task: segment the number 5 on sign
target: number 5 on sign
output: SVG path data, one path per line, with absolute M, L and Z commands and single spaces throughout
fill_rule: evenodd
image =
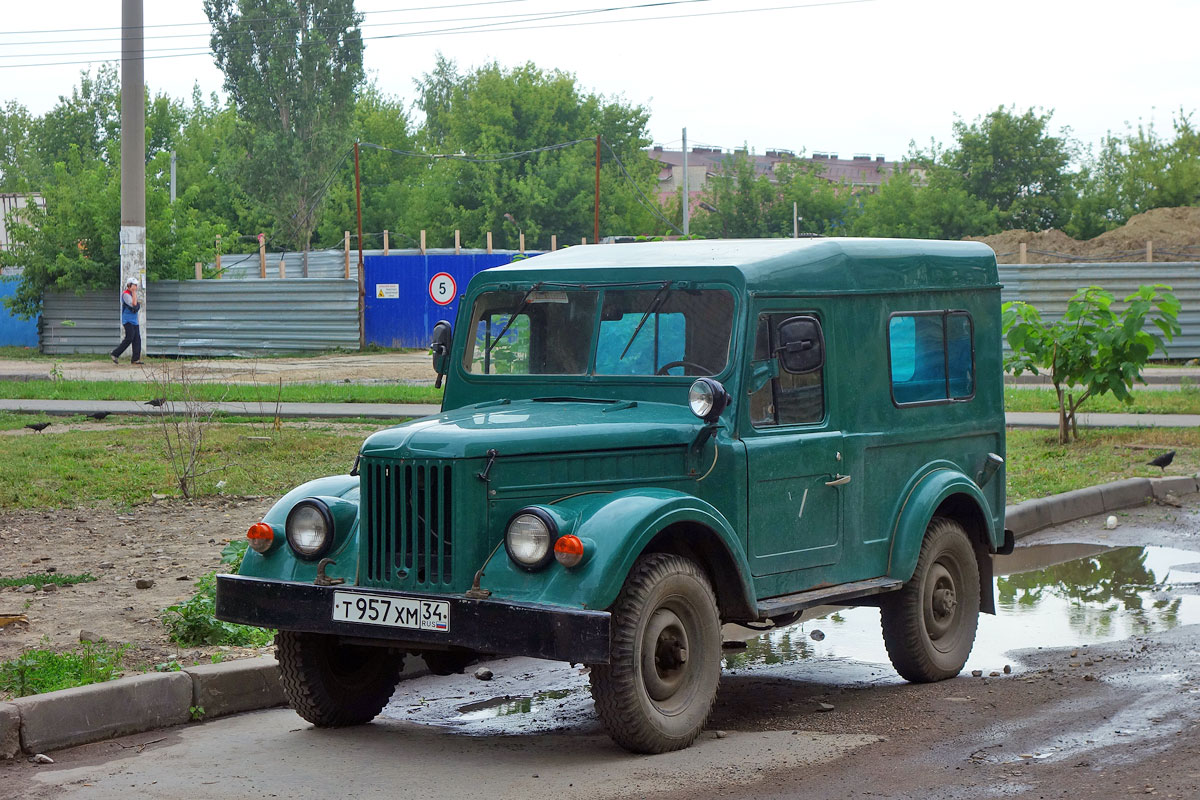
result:
M 454 279 L 449 273 L 441 272 L 433 276 L 429 284 L 428 292 L 431 299 L 438 305 L 447 305 L 452 302 L 456 295 L 456 284 Z

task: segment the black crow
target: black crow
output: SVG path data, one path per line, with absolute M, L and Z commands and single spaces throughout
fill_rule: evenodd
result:
M 48 421 L 44 422 L 40 422 L 28 424 L 23 427 L 30 429 L 34 431 L 39 433 L 43 430 L 51 425 L 51 422 Z
M 146 405 L 157 407 L 161 407 L 166 402 L 167 402 L 165 398 L 155 398 L 144 403 Z
M 98 421 L 102 421 L 108 416 L 110 415 L 110 412 L 103 411 L 99 411 L 86 415 Z
M 1165 473 L 1165 467 L 1171 464 L 1175 455 L 1175 451 L 1169 451 L 1147 462 L 1148 465 L 1157 466 Z

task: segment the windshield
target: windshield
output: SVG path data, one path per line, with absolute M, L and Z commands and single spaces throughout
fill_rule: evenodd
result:
M 644 288 L 570 289 L 534 289 L 488 292 L 478 296 L 473 309 L 462 367 L 472 374 L 679 376 L 707 376 L 720 374 L 727 365 L 733 321 L 734 299 L 729 291 L 717 289 L 682 289 L 665 282 Z

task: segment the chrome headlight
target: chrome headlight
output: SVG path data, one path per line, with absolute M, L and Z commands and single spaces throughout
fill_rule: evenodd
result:
M 507 527 L 505 537 L 505 546 L 509 556 L 516 564 L 525 569 L 534 570 L 544 567 L 552 560 L 554 543 L 557 536 L 557 524 L 553 518 L 543 510 L 533 507 L 522 509 L 512 517 Z
M 721 383 L 714 379 L 705 377 L 695 381 L 690 388 L 688 394 L 688 404 L 692 412 L 707 423 L 714 423 L 730 402 L 730 396 Z
M 292 549 L 299 557 L 309 560 L 314 560 L 324 555 L 331 547 L 334 537 L 334 521 L 328 505 L 321 500 L 314 498 L 307 498 L 296 504 L 288 515 L 285 528 L 287 540 Z

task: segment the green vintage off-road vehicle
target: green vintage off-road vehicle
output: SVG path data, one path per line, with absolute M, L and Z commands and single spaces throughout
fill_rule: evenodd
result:
M 801 239 L 632 244 L 570 248 L 478 274 L 462 297 L 455 327 L 439 322 L 432 345 L 436 369 L 446 378 L 443 413 L 377 432 L 365 440 L 351 474 L 314 480 L 286 494 L 248 534 L 251 544 L 238 575 L 218 577 L 217 614 L 223 620 L 279 629 L 276 651 L 287 696 L 301 716 L 319 726 L 355 725 L 371 720 L 393 695 L 405 654 L 420 654 L 434 673 L 457 672 L 481 655 L 522 655 L 587 664 L 598 716 L 615 741 L 635 752 L 661 752 L 688 746 L 702 730 L 713 705 L 721 670 L 722 622 L 785 625 L 819 605 L 879 605 L 887 650 L 898 673 L 915 682 L 956 676 L 972 648 L 979 611 L 994 613 L 990 554 L 1012 548 L 1004 524 L 1004 421 L 1001 377 L 1000 290 L 993 251 L 979 243 L 889 240 Z

